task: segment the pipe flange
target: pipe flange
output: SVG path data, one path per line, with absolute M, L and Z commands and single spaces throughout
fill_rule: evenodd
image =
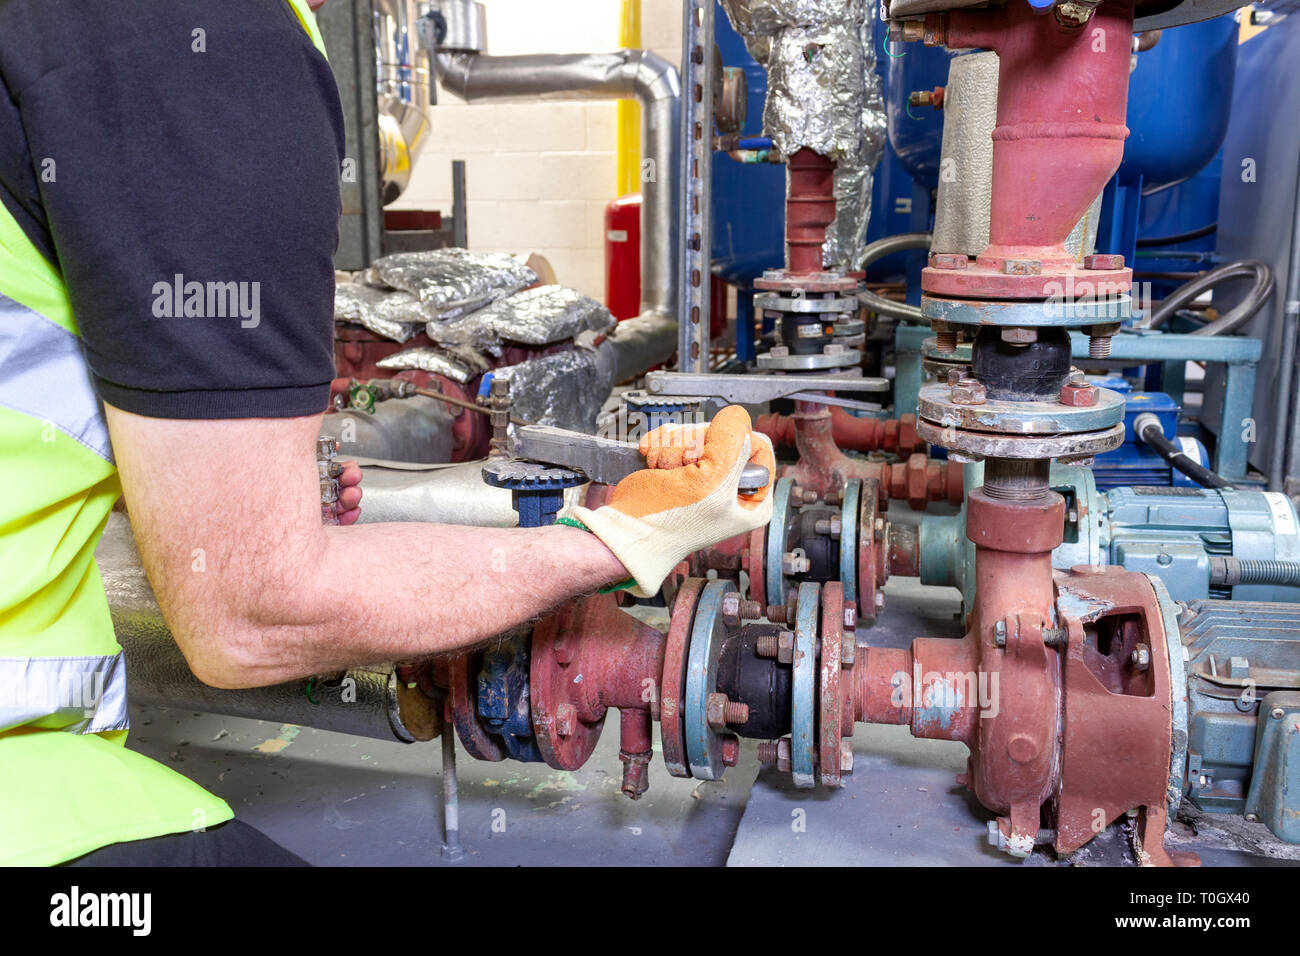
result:
M 943 383 L 933 383 L 921 387 L 918 393 L 918 418 L 941 427 L 1013 435 L 1065 435 L 1097 431 L 1124 421 L 1125 401 L 1118 393 L 1106 388 L 1095 388 L 1096 404 L 1091 406 L 1073 406 L 1054 401 L 1010 401 L 987 398 L 979 404 L 962 404 L 951 400 L 951 386 Z
M 785 354 L 770 352 L 757 355 L 756 364 L 760 370 L 800 372 L 823 371 L 857 367 L 860 363 L 862 356 L 860 350 L 834 345 L 830 345 L 822 353 L 800 354 Z
M 989 326 L 1081 328 L 1087 326 L 1120 323 L 1132 318 L 1131 296 L 1127 294 L 1110 294 L 1096 300 L 1064 296 L 1058 288 L 1056 295 L 1027 301 L 1016 300 L 961 299 L 922 295 L 921 300 L 922 317 L 932 323 L 937 321 L 966 326 Z
M 789 292 L 797 294 L 820 294 L 856 291 L 860 280 L 855 276 L 835 271 L 823 271 L 808 273 L 791 272 L 784 269 L 766 270 L 762 276 L 753 280 L 754 289 L 768 291 Z
M 693 577 L 683 582 L 674 601 L 665 649 L 665 659 L 660 691 L 660 732 L 664 762 L 670 774 L 677 777 L 691 777 L 685 746 L 685 729 L 683 708 L 688 654 L 698 598 L 707 580 Z
M 605 595 L 567 604 L 534 626 L 531 648 L 529 696 L 534 735 L 544 760 L 552 768 L 571 771 L 582 767 L 594 751 L 603 729 L 604 717 L 589 723 L 580 718 L 576 696 L 579 689 L 573 680 L 580 671 L 571 666 L 576 655 L 575 644 L 593 629 L 583 627 L 581 619 L 587 616 L 589 602 L 599 601 L 609 603 L 612 595 Z
M 1125 431 L 1122 424 L 1097 431 L 1054 436 L 1018 435 L 976 431 L 940 426 L 928 421 L 917 420 L 917 433 L 925 442 L 945 448 L 961 457 L 949 456 L 954 460 L 969 462 L 979 461 L 990 457 L 1016 459 L 1051 459 L 1064 457 L 1097 455 L 1113 450 L 1123 444 Z
M 703 780 L 720 780 L 726 767 L 723 755 L 724 740 L 732 735 L 717 731 L 710 725 L 708 714 L 708 698 L 715 692 L 718 666 L 726 631 L 722 606 L 724 595 L 738 591 L 736 583 L 725 580 L 717 580 L 706 583 L 697 602 L 688 651 L 683 709 L 686 754 L 692 777 Z
M 1036 300 L 1039 306 L 1043 300 L 1085 300 L 1099 297 L 1103 302 L 1128 292 L 1132 286 L 1132 269 L 1125 267 L 1116 269 L 1046 268 L 1038 262 L 1038 271 L 1034 270 L 1034 260 L 1009 260 L 1001 262 L 1001 270 L 971 262 L 966 268 L 947 269 L 928 266 L 921 271 L 923 309 L 926 295 L 983 300 Z
M 763 607 L 767 607 L 765 580 L 766 576 L 765 551 L 766 527 L 759 527 L 750 532 L 749 544 L 743 555 L 743 564 L 748 577 L 750 598 Z
M 883 597 L 878 598 L 880 579 L 880 540 L 877 535 L 877 523 L 879 516 L 879 482 L 873 479 L 864 480 L 859 510 L 858 523 L 858 546 L 856 598 L 849 598 L 846 586 L 845 600 L 856 600 L 859 614 L 866 618 L 875 618 L 879 612 L 878 601 L 883 602 Z
M 1182 801 L 1184 793 L 1189 737 L 1189 712 L 1188 689 L 1183 656 L 1184 648 L 1181 637 L 1181 628 L 1178 622 L 1180 608 L 1170 595 L 1162 580 L 1156 575 L 1144 573 L 1154 589 L 1165 633 L 1164 641 L 1170 667 L 1171 727 L 1170 767 L 1166 803 L 1169 819 L 1173 819 Z
M 804 296 L 785 296 L 773 291 L 755 294 L 754 299 L 754 308 L 760 310 L 804 314 L 855 314 L 860 306 L 856 297 L 839 297 L 811 298 Z
M 828 582 L 821 590 L 821 634 L 819 664 L 818 775 L 823 786 L 836 787 L 841 785 L 841 773 L 852 768 L 842 766 L 843 759 L 842 728 L 845 699 L 844 670 L 845 665 L 842 657 L 844 625 L 844 591 L 840 582 Z
M 817 693 L 816 688 L 818 674 L 816 648 L 820 605 L 820 586 L 813 581 L 799 585 L 795 619 L 795 631 L 792 666 L 791 739 L 791 768 L 793 783 L 797 788 L 808 789 L 815 786 Z
M 839 581 L 843 583 L 843 592 L 841 600 L 857 601 L 859 534 L 870 535 L 871 529 L 864 528 L 859 531 L 859 504 L 862 494 L 862 480 L 852 479 L 846 483 L 842 493 L 841 512 L 841 529 L 839 543 Z
M 765 551 L 766 570 L 764 588 L 767 604 L 785 604 L 786 592 L 782 563 L 786 548 L 785 536 L 791 491 L 794 485 L 794 478 L 786 477 L 777 480 L 773 493 L 773 511 L 767 527 L 767 539 Z
M 448 678 L 452 721 L 462 745 L 471 756 L 479 760 L 496 762 L 503 760 L 506 755 L 502 739 L 488 730 L 478 713 L 478 677 L 482 664 L 481 652 L 471 651 L 452 656 L 448 663 Z

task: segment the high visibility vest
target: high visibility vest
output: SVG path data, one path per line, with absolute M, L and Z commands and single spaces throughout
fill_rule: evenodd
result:
M 87 365 L 63 279 L 0 204 L 0 865 L 37 865 L 61 863 L 109 844 L 207 828 L 232 818 L 230 806 L 170 768 L 125 748 L 128 722 L 125 668 L 93 553 L 120 489 L 106 425 Z M 303 0 L 287 0 L 318 49 L 325 50 L 313 16 Z

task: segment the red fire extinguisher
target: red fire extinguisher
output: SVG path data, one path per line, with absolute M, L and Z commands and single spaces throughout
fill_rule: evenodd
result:
M 605 214 L 605 303 L 617 320 L 632 318 L 639 313 L 641 293 L 640 256 L 640 223 L 642 196 L 638 193 L 620 197 L 607 204 Z

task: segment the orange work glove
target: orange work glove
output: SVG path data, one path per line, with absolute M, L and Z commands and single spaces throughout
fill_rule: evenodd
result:
M 635 583 L 632 593 L 646 598 L 656 594 L 669 572 L 688 555 L 704 547 L 765 525 L 772 515 L 771 485 L 748 496 L 737 493 L 741 473 L 748 464 L 762 464 L 775 477 L 775 461 L 770 439 L 752 430 L 749 413 L 740 406 L 727 406 L 707 425 L 664 425 L 644 436 L 639 444 L 649 467 L 624 479 L 615 488 L 607 505 L 594 510 L 574 506 L 566 507 L 559 516 L 582 524 L 595 534 L 627 568 Z

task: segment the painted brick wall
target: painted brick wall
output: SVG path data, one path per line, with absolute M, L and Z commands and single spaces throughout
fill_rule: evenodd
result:
M 451 159 L 466 160 L 469 240 L 472 249 L 518 253 L 539 252 L 550 260 L 560 282 L 604 300 L 604 207 L 616 194 L 616 104 L 612 101 L 585 103 L 483 103 L 468 105 L 441 89 L 433 111 L 431 133 L 423 147 L 407 190 L 393 207 L 451 209 Z M 617 0 L 487 0 L 489 53 L 500 55 L 541 52 L 591 52 L 617 48 L 621 6 Z M 643 0 L 643 43 L 674 63 L 680 61 L 680 0 Z

